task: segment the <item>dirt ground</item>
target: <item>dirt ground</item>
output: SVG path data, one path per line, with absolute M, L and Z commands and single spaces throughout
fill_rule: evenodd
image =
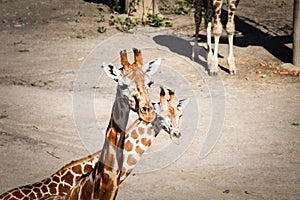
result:
M 226 71 L 227 44 L 225 36 L 221 41 L 219 57 L 222 69 L 217 77 L 209 77 L 205 71 L 204 34 L 200 39 L 200 44 L 195 62 L 191 61 L 193 27 L 193 16 L 176 15 L 163 13 L 173 24 L 172 28 L 160 28 L 138 27 L 133 33 L 121 33 L 116 27 L 107 25 L 112 12 L 106 5 L 80 0 L 69 1 L 63 0 L 40 1 L 28 0 L 1 0 L 0 5 L 0 39 L 1 43 L 0 56 L 0 194 L 14 187 L 38 181 L 48 176 L 67 163 L 87 155 L 101 148 L 102 142 L 96 134 L 90 131 L 95 139 L 86 142 L 80 130 L 82 123 L 90 123 L 84 115 L 74 111 L 74 96 L 79 75 L 84 67 L 96 63 L 95 57 L 108 62 L 112 61 L 117 62 L 119 50 L 130 49 L 132 45 L 142 46 L 146 61 L 160 56 L 164 58 L 162 69 L 155 77 L 157 81 L 173 88 L 177 91 L 180 98 L 191 97 L 192 101 L 183 114 L 182 135 L 187 134 L 182 146 L 171 146 L 174 160 L 165 165 L 155 153 L 154 157 L 160 162 L 142 161 L 135 172 L 122 184 L 117 199 L 300 199 L 300 106 L 299 102 L 300 86 L 300 78 L 296 71 L 292 71 L 281 64 L 292 62 L 292 1 L 284 0 L 241 1 L 237 11 L 236 22 L 237 35 L 234 49 L 238 71 L 236 76 L 230 76 Z M 107 124 L 116 84 L 111 80 L 101 77 L 96 85 L 88 89 L 95 93 L 95 113 L 100 131 L 104 130 Z M 169 144 L 169 139 L 161 133 L 149 152 L 155 152 L 164 145 Z M 214 148 L 206 154 L 201 154 L 210 135 L 217 132 Z M 157 164 L 156 169 L 147 171 L 148 163 Z M 105 33 L 96 32 L 99 26 L 108 28 Z M 100 73 L 101 69 L 91 65 L 92 72 Z M 105 22 L 101 20 L 99 13 L 104 16 Z

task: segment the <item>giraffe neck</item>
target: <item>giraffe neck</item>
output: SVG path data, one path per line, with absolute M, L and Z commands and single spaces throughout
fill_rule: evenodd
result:
M 120 178 L 121 184 L 126 178 L 132 171 L 142 156 L 147 150 L 151 145 L 153 141 L 158 134 L 162 128 L 161 125 L 161 121 L 162 119 L 158 114 L 155 119 L 152 123 L 148 123 L 139 119 L 133 122 L 134 123 L 127 128 L 126 133 L 123 156 L 124 154 L 124 159 L 121 176 Z
M 99 159 L 94 169 L 87 175 L 82 177 L 78 184 L 73 187 L 65 199 L 115 199 L 118 191 L 118 187 L 120 183 L 120 173 L 122 168 L 123 160 L 123 149 L 125 137 L 126 128 L 128 120 L 130 110 L 128 97 L 126 95 L 122 95 L 118 87 L 117 92 L 116 99 L 113 106 L 110 122 L 106 131 L 106 135 L 104 145 Z
M 1 195 L 0 199 L 23 199 L 30 198 L 34 199 L 52 196 L 64 197 L 75 185 L 79 185 L 80 177 L 83 177 L 94 169 L 96 164 L 100 157 L 101 150 L 84 158 L 71 162 L 60 169 L 55 173 L 39 182 L 13 189 Z M 127 128 L 124 144 L 124 166 L 123 164 L 120 180 L 121 184 L 131 172 L 138 162 L 143 154 L 149 148 L 157 134 L 161 131 L 161 118 L 158 114 L 156 118 L 151 124 L 140 120 L 136 120 Z

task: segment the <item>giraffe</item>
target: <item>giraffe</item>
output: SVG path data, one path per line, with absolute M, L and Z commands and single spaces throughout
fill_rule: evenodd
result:
M 121 53 L 121 63 L 124 68 L 117 69 L 111 64 L 104 64 L 103 66 L 108 75 L 118 82 L 117 92 L 113 106 L 111 115 L 108 126 L 106 130 L 106 136 L 100 157 L 93 170 L 82 178 L 69 192 L 65 199 L 115 199 L 118 192 L 118 187 L 120 183 L 120 179 L 124 157 L 123 153 L 126 129 L 128 121 L 130 109 L 132 109 L 137 112 L 140 120 L 150 123 L 155 119 L 156 115 L 152 104 L 148 95 L 148 92 L 145 86 L 145 80 L 144 73 L 150 73 L 151 76 L 154 66 L 159 66 L 161 59 L 158 60 L 159 65 L 152 61 L 145 65 L 143 65 L 143 58 L 140 50 L 133 49 L 134 55 L 134 63 L 130 64 L 127 57 L 127 53 L 123 51 Z
M 118 132 L 125 132 L 126 124 L 128 119 L 129 109 L 135 110 L 140 118 L 146 121 L 153 121 L 156 115 L 149 97 L 148 96 L 147 89 L 145 85 L 145 76 L 154 74 L 160 65 L 161 59 L 151 61 L 144 65 L 142 58 L 141 51 L 137 49 L 133 49 L 134 53 L 134 63 L 129 64 L 126 50 L 120 51 L 121 61 L 123 68 L 117 69 L 112 65 L 104 65 L 104 69 L 108 76 L 112 78 L 118 82 L 116 98 L 113 107 L 109 125 L 107 129 L 107 134 L 105 144 L 108 144 L 110 133 L 112 138 L 118 140 L 122 135 L 117 135 Z M 57 174 L 55 174 L 49 178 L 43 180 L 44 182 L 39 182 L 35 184 L 14 189 L 0 196 L 2 199 L 25 199 L 31 198 L 35 199 L 35 195 L 45 194 L 44 190 L 49 193 L 55 193 L 54 189 L 58 185 L 52 181 L 58 181 Z M 67 177 L 62 178 L 62 182 L 66 182 L 65 184 L 59 185 L 60 187 L 71 188 L 69 183 L 66 179 L 73 176 L 69 174 Z M 93 163 L 89 166 L 94 166 L 94 156 L 91 156 L 85 161 Z M 61 172 L 69 171 L 64 167 Z M 29 186 L 34 191 L 26 190 Z M 74 162 L 65 167 L 71 167 Z M 49 187 L 53 189 L 51 191 L 47 191 Z M 103 150 L 100 154 L 103 155 Z M 77 179 L 75 178 L 74 184 Z M 85 169 L 88 169 L 87 165 Z M 96 163 L 98 163 L 99 158 Z M 30 194 L 30 198 L 28 196 Z
M 0 199 L 25 199 L 25 197 L 32 199 L 39 199 L 62 198 L 79 182 L 81 176 L 91 171 L 99 159 L 102 150 L 88 156 L 72 162 L 64 166 L 55 173 L 39 182 L 19 187 L 11 190 L 1 195 L 0 194 Z M 124 149 L 127 159 L 123 160 L 128 160 L 129 155 L 137 156 L 141 157 L 143 153 L 147 150 L 147 147 L 140 149 L 137 145 L 142 138 L 145 138 L 140 131 L 144 130 L 150 131 L 149 128 L 151 128 L 151 132 L 150 138 L 156 137 L 162 128 L 164 129 L 175 143 L 179 143 L 181 135 L 179 131 L 179 121 L 182 116 L 182 111 L 189 101 L 189 99 L 180 99 L 178 105 L 175 104 L 176 100 L 173 91 L 169 90 L 170 100 L 166 99 L 164 90 L 161 86 L 160 99 L 160 103 L 153 103 L 157 116 L 152 123 L 147 125 L 141 121 L 136 121 L 126 130 L 125 145 L 125 149 Z M 123 167 L 120 182 L 122 183 L 131 172 L 135 165 L 131 165 L 130 168 Z M 132 152 L 128 151 L 131 147 L 130 143 L 136 147 L 132 148 Z M 139 137 L 135 137 L 138 132 Z M 147 137 L 147 134 L 143 135 Z
M 179 131 L 179 121 L 182 116 L 182 112 L 184 108 L 188 103 L 190 99 L 181 99 L 178 104 L 176 104 L 177 100 L 173 91 L 169 90 L 169 94 L 170 98 L 168 100 L 165 96 L 165 92 L 163 88 L 161 88 L 160 99 L 160 103 L 154 104 L 155 110 L 157 113 L 155 120 L 151 122 L 144 121 L 140 118 L 138 118 L 130 125 L 126 131 L 124 145 L 123 160 L 124 160 L 120 177 L 120 185 L 132 171 L 144 153 L 151 145 L 153 141 L 161 130 L 164 129 L 170 136 L 172 140 L 177 144 L 181 135 Z M 70 196 L 74 190 L 77 191 L 82 189 L 82 184 L 86 184 L 86 182 L 90 182 L 93 169 L 89 174 L 83 175 L 79 183 L 72 188 L 70 193 L 66 196 L 50 196 L 43 198 L 48 200 L 53 199 L 57 200 L 68 199 L 95 199 L 89 195 L 87 196 L 80 196 L 76 194 L 75 196 Z M 86 191 L 81 190 L 82 194 L 86 192 Z M 116 198 L 116 194 L 112 197 Z
M 223 4 L 223 0 L 207 0 L 206 14 L 205 18 L 205 22 L 207 34 L 208 55 L 207 57 L 208 71 L 210 75 L 214 76 L 218 74 L 218 65 L 219 63 L 218 58 L 218 54 L 219 40 L 222 32 L 221 15 L 221 9 Z M 229 47 L 228 50 L 229 51 L 227 61 L 229 69 L 229 73 L 232 75 L 236 74 L 235 59 L 233 53 L 233 38 L 235 30 L 234 16 L 237 7 L 239 3 L 239 0 L 228 0 L 228 18 L 226 26 L 226 29 L 228 36 Z M 194 14 L 196 28 L 195 31 L 195 41 L 194 48 L 198 42 L 199 31 L 202 18 L 202 8 L 203 4 L 202 0 L 194 0 L 195 13 Z M 214 36 L 214 41 L 215 45 L 214 52 L 212 51 L 211 38 L 212 22 L 212 18 L 214 18 L 213 30 Z M 194 50 L 193 48 L 193 58 L 194 56 Z
M 130 125 L 126 131 L 124 146 L 124 161 L 120 180 L 121 184 L 132 171 L 142 156 L 147 150 L 151 145 L 156 137 L 162 129 L 167 132 L 174 143 L 179 144 L 180 142 L 181 135 L 179 131 L 179 121 L 182 116 L 183 110 L 188 103 L 190 99 L 180 99 L 178 105 L 174 91 L 169 90 L 169 99 L 166 98 L 165 88 L 161 87 L 160 98 L 160 102 L 153 105 L 157 114 L 155 120 L 150 123 L 142 120 L 138 118 Z

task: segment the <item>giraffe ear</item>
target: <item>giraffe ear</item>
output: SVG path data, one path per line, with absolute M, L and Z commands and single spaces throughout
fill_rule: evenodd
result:
M 159 58 L 158 59 L 150 61 L 144 65 L 142 67 L 143 72 L 146 74 L 151 76 L 152 75 L 157 71 L 160 66 L 161 62 L 161 60 L 163 59 Z
M 122 75 L 122 71 L 119 69 L 118 69 L 112 64 L 111 63 L 107 64 L 103 63 L 102 67 L 103 67 L 104 70 L 108 76 L 109 77 L 115 80 L 115 81 L 119 81 L 117 80 L 121 79 Z
M 157 102 L 153 103 L 152 104 L 156 113 L 159 113 L 160 112 L 160 108 L 159 103 L 155 103 Z
M 186 107 L 190 100 L 188 97 L 187 99 L 183 99 L 179 100 L 179 102 L 177 106 L 181 111 Z

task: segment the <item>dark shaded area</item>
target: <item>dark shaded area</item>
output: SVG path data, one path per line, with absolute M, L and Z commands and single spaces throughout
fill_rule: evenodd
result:
M 170 51 L 186 57 L 190 59 L 192 59 L 193 50 L 195 53 L 195 55 L 201 55 L 201 56 L 206 58 L 207 56 L 207 51 L 203 49 L 203 47 L 195 46 L 194 46 L 188 41 L 179 37 L 172 35 L 157 35 L 159 36 L 155 36 L 153 39 L 156 43 L 162 46 L 168 47 Z M 194 61 L 198 63 L 204 67 L 207 72 L 208 70 L 208 68 L 207 63 L 201 60 L 200 60 L 198 56 L 195 56 L 195 60 Z M 201 50 L 202 47 L 203 50 Z
M 235 16 L 236 31 L 243 33 L 243 37 L 234 37 L 234 45 L 241 47 L 246 47 L 250 45 L 255 46 L 262 46 L 275 57 L 284 62 L 292 63 L 293 55 L 293 51 L 284 44 L 288 43 L 292 43 L 293 41 L 292 35 L 284 36 L 272 36 L 268 34 L 263 32 L 254 26 L 253 26 L 246 22 L 242 19 L 237 16 Z M 190 42 L 175 36 L 167 35 L 162 35 L 154 37 L 156 43 L 167 47 L 174 52 L 192 59 L 193 47 Z M 226 10 L 222 10 L 222 24 L 225 25 L 227 21 L 227 14 L 228 14 Z M 207 64 L 199 60 L 195 55 L 195 61 L 202 65 L 207 69 Z M 220 38 L 220 43 L 228 44 L 228 40 L 227 37 Z M 201 41 L 206 41 L 206 35 L 199 35 Z M 196 49 L 195 54 L 204 54 L 203 51 L 197 51 L 200 49 Z M 245 20 L 255 24 L 255 22 L 248 19 Z M 221 69 L 227 71 L 227 69 L 221 66 Z
M 119 1 L 113 0 L 83 0 L 86 2 L 99 4 L 99 3 L 107 5 L 112 9 L 115 11 L 120 12 L 118 13 L 123 13 L 125 10 L 125 0 L 117 0 Z
M 292 35 L 286 36 L 272 36 L 268 34 L 263 32 L 255 27 L 250 25 L 237 16 L 235 19 L 236 26 L 236 30 L 242 32 L 244 36 L 245 37 L 239 37 L 234 39 L 234 45 L 241 47 L 245 47 L 249 45 L 256 46 L 261 46 L 263 47 L 275 57 L 282 61 L 283 62 L 287 62 L 292 63 L 293 57 L 293 50 L 285 45 L 287 43 L 292 43 L 293 41 Z M 252 20 L 248 19 L 246 19 L 250 21 Z

